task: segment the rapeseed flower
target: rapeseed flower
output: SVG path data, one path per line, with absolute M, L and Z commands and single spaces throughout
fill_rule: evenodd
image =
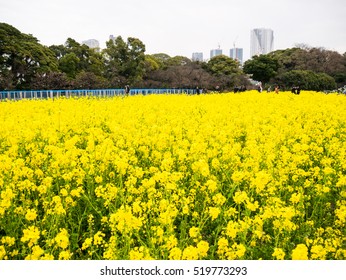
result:
M 54 240 L 59 247 L 63 249 L 66 249 L 69 245 L 69 235 L 66 229 L 60 229 L 60 231 L 56 236 Z
M 25 260 L 39 260 L 44 253 L 44 251 L 40 246 L 36 245 L 32 247 L 32 253 L 26 257 L 25 256 Z
M 37 218 L 37 214 L 36 210 L 32 209 L 28 209 L 26 214 L 25 217 L 28 221 L 32 221 L 36 219 Z
M 326 259 L 327 251 L 322 245 L 313 245 L 311 248 L 311 259 L 320 260 L 324 260 Z
M 290 259 L 345 259 L 344 241 L 346 217 L 345 201 L 346 139 L 345 118 L 346 99 L 339 95 L 304 92 L 298 97 L 284 92 L 279 95 L 259 95 L 255 90 L 240 94 L 216 94 L 195 96 L 179 95 L 140 95 L 127 98 L 69 98 L 49 100 L 25 100 L 13 102 L 0 102 L 0 117 L 6 120 L 0 128 L 0 223 L 5 234 L 0 241 L 0 257 L 4 259 L 164 259 Z
M 200 229 L 197 227 L 191 227 L 189 230 L 189 235 L 191 238 L 195 238 L 199 237 L 200 233 Z
M 218 217 L 221 212 L 220 208 L 216 207 L 209 207 L 209 214 L 212 220 L 214 220 Z
M 148 260 L 152 259 L 149 254 L 148 249 L 142 246 L 140 248 L 136 247 L 129 252 L 129 259 L 132 260 Z
M 295 249 L 292 250 L 292 260 L 308 260 L 308 249 L 305 244 L 298 244 Z
M 180 248 L 175 247 L 171 249 L 169 255 L 169 259 L 172 260 L 181 260 L 182 256 L 182 252 Z
M 6 246 L 1 245 L 0 248 L 0 260 L 1 260 L 7 259 L 7 255 L 6 257 L 7 253 L 5 247 Z
M 68 250 L 64 250 L 66 251 L 61 251 L 59 254 L 59 260 L 70 260 L 73 254 Z
M 85 250 L 90 247 L 93 243 L 93 238 L 86 238 L 83 243 L 82 246 L 82 250 Z
M 233 221 L 229 221 L 227 224 L 226 231 L 226 235 L 232 239 L 234 239 L 237 235 L 237 234 L 239 231 L 239 225 L 238 223 Z
M 15 243 L 15 238 L 13 237 L 7 236 L 5 236 L 1 238 L 1 243 L 6 244 L 8 246 L 13 246 Z
M 96 246 L 103 244 L 105 235 L 103 232 L 99 231 L 94 235 L 93 240 L 93 244 Z
M 285 254 L 284 250 L 281 248 L 275 248 L 273 253 L 272 255 L 275 259 L 280 260 L 284 260 Z
M 218 194 L 215 194 L 212 198 L 213 201 L 216 205 L 221 206 L 226 202 L 226 198 L 220 193 L 216 193 Z
M 195 247 L 190 245 L 191 246 L 186 247 L 183 251 L 182 256 L 182 260 L 198 260 L 199 258 L 199 249 Z
M 35 226 L 29 226 L 28 228 L 23 230 L 23 235 L 21 239 L 22 242 L 28 242 L 28 246 L 31 247 L 38 242 L 38 241 L 40 237 L 40 229 Z
M 235 195 L 234 193 L 233 199 L 236 204 L 240 204 L 244 202 L 248 201 L 249 198 L 248 197 L 247 193 L 244 191 L 237 191 L 236 193 L 235 191 Z
M 198 242 L 197 247 L 199 258 L 203 258 L 206 257 L 209 249 L 209 245 L 208 242 L 201 240 L 203 241 Z

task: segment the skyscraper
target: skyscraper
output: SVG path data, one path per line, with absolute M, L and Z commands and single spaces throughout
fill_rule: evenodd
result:
M 212 49 L 210 52 L 210 58 L 211 58 L 218 55 L 222 55 L 222 49 L 218 48 L 219 49 Z
M 273 30 L 270 29 L 260 28 L 259 29 L 255 29 L 251 30 L 251 38 L 250 53 L 251 58 L 255 55 L 266 54 L 274 50 L 274 39 Z
M 194 52 L 192 55 L 192 61 L 198 61 L 202 62 L 203 60 L 203 53 L 199 52 Z
M 231 58 L 238 61 L 240 64 L 241 66 L 243 63 L 243 48 L 233 48 L 231 49 L 230 50 L 230 58 Z

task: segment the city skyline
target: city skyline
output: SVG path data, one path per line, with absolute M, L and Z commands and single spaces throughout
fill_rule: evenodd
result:
M 232 48 L 230 49 L 229 50 L 229 57 L 239 61 L 241 65 L 243 62 L 243 48 Z M 100 44 L 98 40 L 94 39 L 88 39 L 80 42 L 81 44 L 85 44 L 86 45 L 90 48 L 95 49 L 98 51 L 100 50 Z M 209 60 L 203 58 L 205 57 L 203 52 L 193 52 L 191 57 L 187 57 L 189 58 L 193 61 L 198 61 L 203 62 L 201 61 Z M 209 59 L 211 58 L 218 55 L 223 55 L 223 51 L 220 47 L 220 46 L 216 49 L 214 49 L 210 50 L 210 55 Z M 115 40 L 115 36 L 113 35 L 109 35 L 109 39 L 111 40 Z
M 110 34 L 120 35 L 124 38 L 134 37 L 139 39 L 146 45 L 146 54 L 165 53 L 171 56 L 179 55 L 190 57 L 193 52 L 200 52 L 207 54 L 220 44 L 222 48 L 227 51 L 233 47 L 243 48 L 244 61 L 250 57 L 250 40 L 249 31 L 258 27 L 270 28 L 275 30 L 275 50 L 280 49 L 292 48 L 297 44 L 305 44 L 315 47 L 323 47 L 327 49 L 337 51 L 342 54 L 346 52 L 346 34 L 345 30 L 346 22 L 344 0 L 283 0 L 279 1 L 271 0 L 246 0 L 242 1 L 230 0 L 216 0 L 212 2 L 205 0 L 177 1 L 161 0 L 152 0 L 144 1 L 136 0 L 120 1 L 101 0 L 97 2 L 86 0 L 54 0 L 50 1 L 38 0 L 27 1 L 23 0 L 0 0 L 0 15 L 1 21 L 10 24 L 25 34 L 31 34 L 46 46 L 64 44 L 68 38 L 72 38 L 79 42 L 92 38 L 97 39 L 100 43 L 100 48 L 104 48 Z
M 187 57 L 193 61 L 198 61 L 203 62 L 201 61 L 206 61 L 211 58 L 218 55 L 222 55 L 223 53 L 223 49 L 221 49 L 220 44 L 217 49 L 214 49 L 210 50 L 210 54 L 209 58 L 204 59 L 205 57 L 203 52 L 193 52 L 191 57 Z M 229 57 L 239 61 L 241 63 L 239 64 L 243 64 L 243 48 L 239 48 L 233 47 L 233 48 L 229 49 Z M 100 50 L 100 44 L 98 40 L 94 39 L 88 39 L 80 42 L 81 44 L 85 44 L 86 45 L 90 48 L 95 49 L 98 51 Z M 115 36 L 112 34 L 110 35 L 109 36 L 109 40 L 115 40 Z M 228 54 L 223 54 L 226 55 Z
M 228 49 L 228 53 L 227 51 L 224 53 L 220 46 L 216 49 L 214 49 L 210 50 L 210 54 L 209 58 L 203 59 L 204 58 L 204 54 L 201 52 L 194 52 L 193 51 L 191 60 L 194 61 L 207 61 L 213 57 L 220 55 L 225 55 L 233 59 L 238 61 L 241 65 L 244 63 L 243 54 L 243 48 L 235 48 L 235 47 Z

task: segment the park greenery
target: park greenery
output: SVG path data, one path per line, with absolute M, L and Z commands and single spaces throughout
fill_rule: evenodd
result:
M 241 65 L 236 61 L 224 55 L 214 57 L 206 62 L 195 62 L 184 56 L 176 56 L 172 57 L 164 53 L 152 54 L 147 54 L 145 44 L 138 38 L 129 37 L 125 40 L 120 36 L 106 42 L 106 48 L 102 50 L 95 50 L 70 38 L 62 45 L 43 46 L 35 36 L 23 33 L 11 25 L 4 23 L 0 23 L 0 90 L 57 89 L 81 88 L 85 89 L 106 88 L 118 88 L 130 83 L 131 87 L 164 88 L 203 88 L 209 90 L 229 90 L 242 85 L 250 88 L 250 80 L 259 81 L 266 87 L 278 85 L 282 88 L 288 88 L 299 85 L 302 89 L 319 91 L 335 89 L 346 84 L 346 53 L 342 54 L 335 51 L 301 45 L 294 48 L 275 51 L 265 55 L 255 56 Z

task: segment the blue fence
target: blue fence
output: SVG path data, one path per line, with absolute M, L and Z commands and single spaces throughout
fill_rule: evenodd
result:
M 0 91 L 0 100 L 10 100 L 33 99 L 43 99 L 65 97 L 83 97 L 87 96 L 102 97 L 108 97 L 121 96 L 125 95 L 124 89 L 102 89 L 88 90 L 83 89 L 79 90 L 34 90 L 26 91 L 22 90 L 12 91 Z M 129 95 L 136 95 L 141 94 L 145 95 L 150 94 L 195 94 L 197 90 L 191 89 L 131 89 Z

